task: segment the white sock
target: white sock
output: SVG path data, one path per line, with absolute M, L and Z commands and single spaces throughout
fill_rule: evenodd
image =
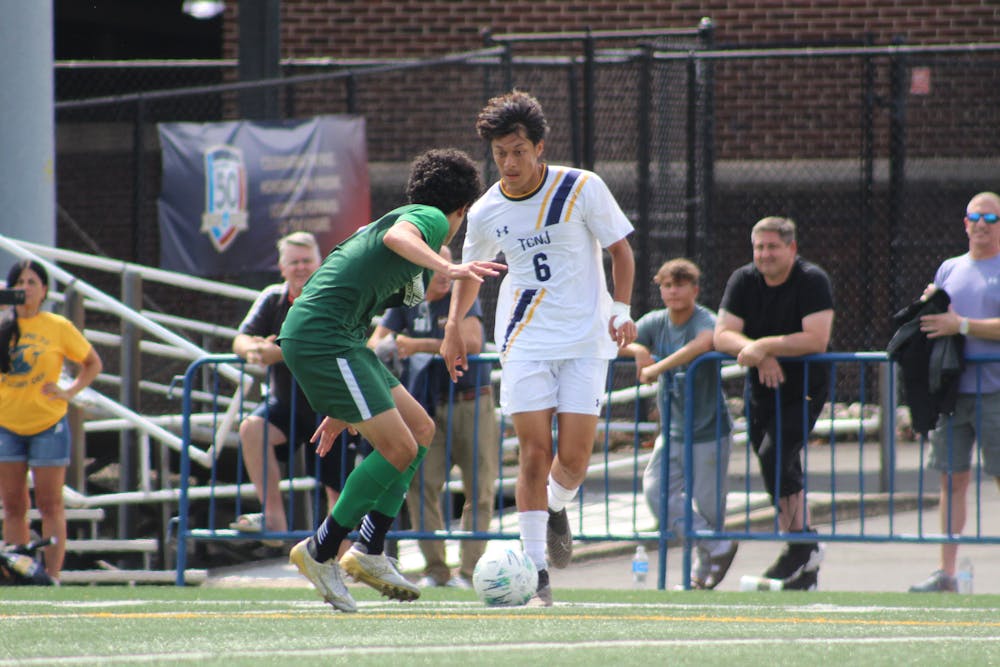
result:
M 550 473 L 547 486 L 548 508 L 554 512 L 557 512 L 565 508 L 576 496 L 578 488 L 568 489 L 559 484 Z
M 533 562 L 538 570 L 547 569 L 547 565 L 545 552 L 548 511 L 526 511 L 518 513 L 518 520 L 522 543 L 524 551 Z

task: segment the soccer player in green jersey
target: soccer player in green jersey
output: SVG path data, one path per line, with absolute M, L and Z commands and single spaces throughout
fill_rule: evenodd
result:
M 288 313 L 278 340 L 287 364 L 316 412 L 325 416 L 312 440 L 319 440 L 317 452 L 324 456 L 345 426 L 360 432 L 375 449 L 348 477 L 338 502 L 314 535 L 292 547 L 289 559 L 334 608 L 347 612 L 356 611 L 356 604 L 343 582 L 342 568 L 355 578 L 373 585 L 400 576 L 393 563 L 381 553 L 374 557 L 354 545 L 337 563 L 337 546 L 367 513 L 376 519 L 376 530 L 386 528 L 399 511 L 411 480 L 434 434 L 434 421 L 366 345 L 368 329 L 373 317 L 381 314 L 387 307 L 417 305 L 424 298 L 424 286 L 434 271 L 443 273 L 453 280 L 482 281 L 484 276 L 497 276 L 505 265 L 487 261 L 450 264 L 439 253 L 440 247 L 453 238 L 482 189 L 476 166 L 464 152 L 449 149 L 428 151 L 414 160 L 407 186 L 408 205 L 396 209 L 359 230 L 332 250 L 304 287 Z

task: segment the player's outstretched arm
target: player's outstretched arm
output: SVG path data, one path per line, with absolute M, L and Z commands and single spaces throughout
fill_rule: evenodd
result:
M 467 348 L 462 329 L 462 321 L 478 295 L 481 283 L 470 280 L 457 281 L 453 286 L 448 320 L 444 328 L 444 338 L 441 345 L 440 351 L 452 380 L 457 381 L 468 367 Z

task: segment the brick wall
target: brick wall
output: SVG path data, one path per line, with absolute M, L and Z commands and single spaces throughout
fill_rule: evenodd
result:
M 696 26 L 704 15 L 714 19 L 720 44 L 744 45 L 774 42 L 836 42 L 858 40 L 869 32 L 877 43 L 889 43 L 896 35 L 904 35 L 908 43 L 940 43 L 1000 40 L 1000 5 L 993 0 L 916 0 L 904 2 L 879 0 L 814 0 L 808 3 L 785 0 L 753 0 L 645 2 L 538 0 L 513 0 L 503 3 L 492 0 L 282 0 L 282 53 L 284 57 L 368 58 L 373 57 L 424 57 L 481 47 L 480 30 L 488 27 L 497 33 L 520 32 L 552 32 L 591 29 L 609 30 Z M 236 50 L 238 0 L 229 0 L 225 18 L 225 56 L 234 58 Z

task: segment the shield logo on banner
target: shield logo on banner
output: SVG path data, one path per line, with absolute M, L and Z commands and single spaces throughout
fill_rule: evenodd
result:
M 227 145 L 216 145 L 207 149 L 204 156 L 205 164 L 205 208 L 202 218 L 201 232 L 207 233 L 217 252 L 222 253 L 229 247 L 240 231 L 247 230 L 247 173 L 241 149 Z

